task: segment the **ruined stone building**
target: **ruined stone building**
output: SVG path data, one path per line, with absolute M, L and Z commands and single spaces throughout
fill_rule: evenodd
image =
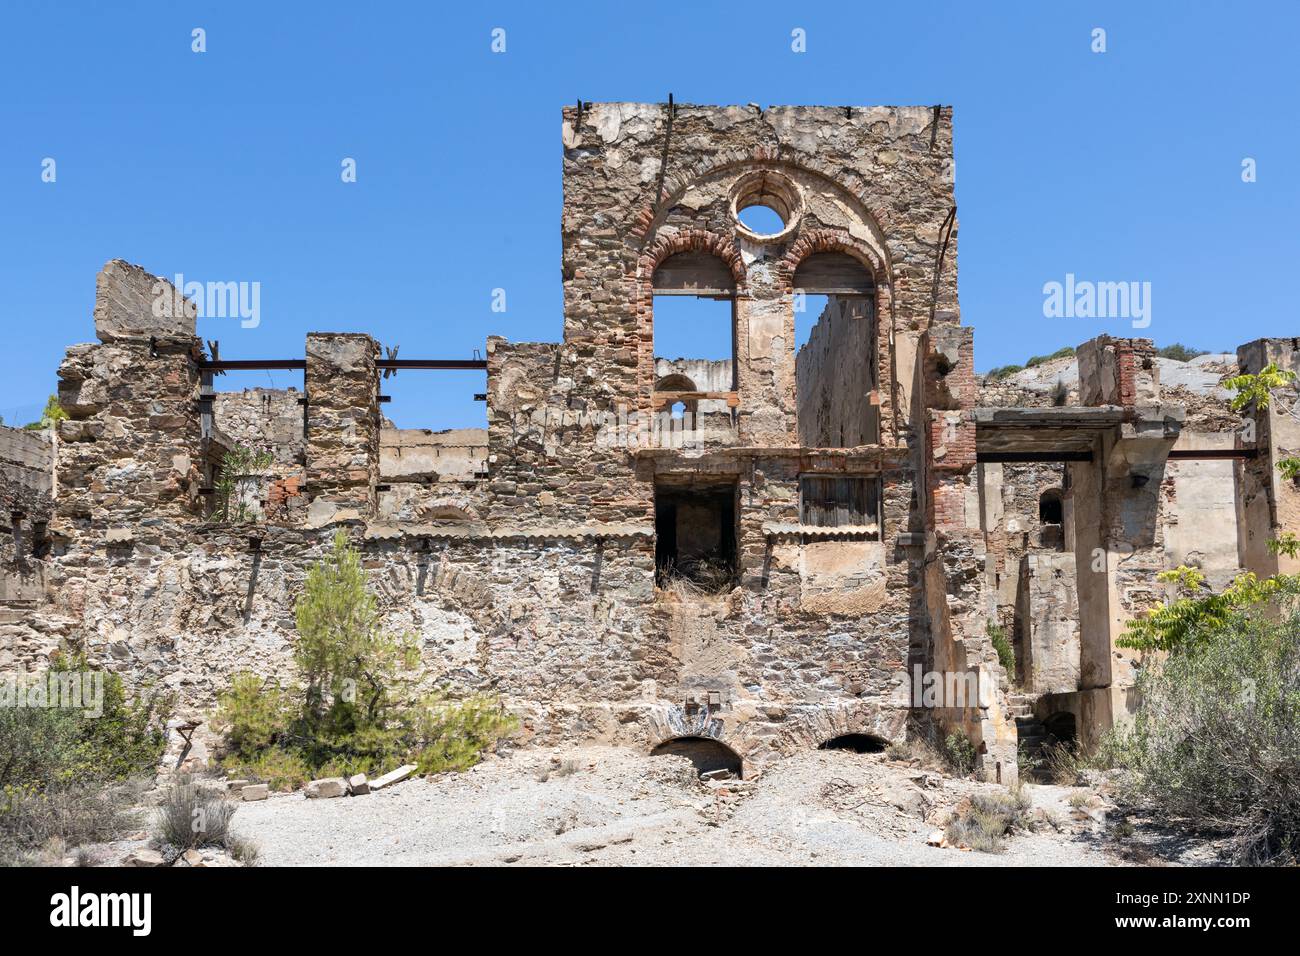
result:
M 0 671 L 38 670 L 60 644 L 74 643 L 133 682 L 157 679 L 178 691 L 184 716 L 207 718 L 217 690 L 239 669 L 286 674 L 294 631 L 292 606 L 308 570 L 341 526 L 360 549 L 390 627 L 417 635 L 432 681 L 457 691 L 492 689 L 521 717 L 524 741 L 601 741 L 689 753 L 703 763 L 758 769 L 787 753 L 844 741 L 878 745 L 932 729 L 968 735 L 987 779 L 1015 779 L 1018 735 L 1090 738 L 1130 711 L 1135 660 L 1115 647 L 1125 621 L 1163 597 L 1156 571 L 1196 562 L 1220 585 L 1241 567 L 1269 573 L 1281 562 L 1265 545 L 1279 526 L 1296 527 L 1296 490 L 1272 466 L 1300 437 L 1286 409 L 1271 409 L 1250 432 L 1212 385 L 1199 392 L 1165 381 L 1149 340 L 1101 337 L 1079 347 L 1071 384 L 1046 388 L 976 378 L 972 333 L 959 317 L 951 110 L 925 107 L 723 107 L 587 102 L 563 111 L 563 332 L 559 343 L 485 342 L 486 393 L 487 430 L 394 429 L 382 415 L 382 372 L 458 363 L 391 359 L 365 331 L 310 332 L 303 356 L 277 365 L 303 370 L 302 388 L 220 392 L 220 371 L 258 365 L 269 356 L 213 357 L 195 333 L 195 308 L 142 268 L 113 260 L 97 278 L 93 344 L 71 345 L 59 370 L 59 399 L 70 418 L 45 431 L 0 430 L 0 501 L 11 526 L 0 551 Z M 730 360 L 657 353 L 655 305 L 670 296 L 700 296 L 731 310 Z M 978 674 L 988 695 L 927 707 L 913 677 L 927 673 Z M 1252 341 L 1222 371 L 1300 368 L 1295 339 Z M 212 520 L 225 452 L 242 445 L 270 455 L 234 476 L 237 520 Z M 809 296 L 828 297 L 806 344 L 795 350 L 796 308 Z M 1000 626 L 1017 648 L 1017 674 L 1004 671 L 989 637 Z M 739 218 L 754 204 L 772 208 L 783 225 L 764 234 Z

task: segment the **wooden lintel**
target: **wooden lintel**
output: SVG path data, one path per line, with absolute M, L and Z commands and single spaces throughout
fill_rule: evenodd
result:
M 724 401 L 733 409 L 739 405 L 738 393 L 734 391 L 711 392 L 701 391 L 654 391 L 652 395 L 652 405 L 657 409 L 680 402 L 703 401 L 709 400 Z

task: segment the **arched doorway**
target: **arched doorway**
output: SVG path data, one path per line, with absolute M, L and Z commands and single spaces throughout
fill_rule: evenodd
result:
M 743 778 L 743 759 L 731 748 L 715 739 L 698 736 L 685 736 L 668 739 L 652 749 L 651 756 L 674 755 L 687 757 L 700 775 L 717 771 L 728 771 L 738 779 Z
M 883 752 L 888 745 L 888 741 L 874 735 L 862 733 L 849 733 L 828 739 L 819 745 L 819 750 L 845 750 L 860 754 L 875 753 Z

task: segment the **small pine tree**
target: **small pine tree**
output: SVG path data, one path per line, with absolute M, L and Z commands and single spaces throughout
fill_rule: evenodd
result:
M 385 727 L 392 706 L 410 702 L 403 692 L 407 675 L 419 661 L 418 649 L 408 636 L 392 636 L 383 631 L 374 596 L 369 592 L 359 553 L 349 546 L 345 530 L 336 531 L 331 552 L 311 570 L 294 612 L 299 638 L 294 648 L 295 660 L 306 688 L 302 720 L 312 736 L 337 734 Z

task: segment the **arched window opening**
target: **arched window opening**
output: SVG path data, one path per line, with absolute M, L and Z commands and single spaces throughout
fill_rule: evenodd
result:
M 729 390 L 734 389 L 735 373 L 735 330 L 734 309 L 735 281 L 727 264 L 712 254 L 700 252 L 682 252 L 668 257 L 656 270 L 653 277 L 652 330 L 656 367 L 662 362 L 680 368 L 695 362 L 703 362 L 717 366 L 708 377 L 725 381 Z
M 798 430 L 801 444 L 808 447 L 853 447 L 879 443 L 879 407 L 872 397 L 877 394 L 875 298 L 875 281 L 870 271 L 859 259 L 842 252 L 822 252 L 809 255 L 797 266 L 793 282 Z
M 669 440 L 695 444 L 709 435 L 727 435 L 733 431 L 736 383 L 735 279 L 727 263 L 709 252 L 687 251 L 668 256 L 653 275 L 652 334 L 656 382 L 655 412 L 663 429 L 681 429 L 677 438 L 665 430 Z
M 831 738 L 821 744 L 818 749 L 825 750 L 845 750 L 860 754 L 879 753 L 884 751 L 888 744 L 886 740 L 871 734 L 859 733 L 850 733 Z
M 686 757 L 701 777 L 707 774 L 716 777 L 732 776 L 737 779 L 743 779 L 743 759 L 730 747 L 714 739 L 700 736 L 684 736 L 670 739 L 656 746 L 651 752 L 651 756 L 676 755 Z

